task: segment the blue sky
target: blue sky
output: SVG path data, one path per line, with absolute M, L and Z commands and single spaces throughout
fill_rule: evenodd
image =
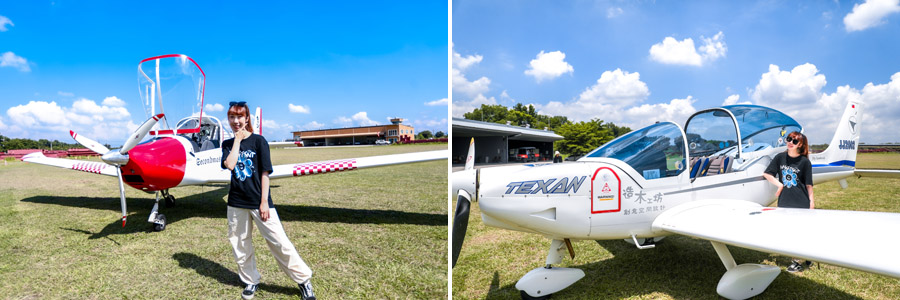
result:
M 347 3 L 283 1 L 264 5 L 239 2 L 161 1 L 150 3 L 123 1 L 5 1 L 0 4 L 0 133 L 11 137 L 44 138 L 71 141 L 68 129 L 117 147 L 134 128 L 147 119 L 139 100 L 136 66 L 141 59 L 164 54 L 179 53 L 191 56 L 206 72 L 205 104 L 227 106 L 228 101 L 241 100 L 263 108 L 264 132 L 269 141 L 289 138 L 292 130 L 345 127 L 388 123 L 388 117 L 403 117 L 417 130 L 447 131 L 447 56 L 448 52 L 447 3 L 422 1 L 399 3 L 354 2 Z M 209 110 L 205 113 L 224 119 L 225 112 Z
M 695 110 L 735 103 L 749 103 L 773 107 L 793 116 L 804 126 L 811 143 L 828 143 L 848 98 L 865 102 L 861 142 L 900 142 L 900 54 L 900 0 L 856 1 L 805 1 L 478 1 L 454 0 L 452 6 L 453 27 L 452 116 L 459 116 L 483 104 L 533 104 L 544 114 L 567 116 L 578 121 L 597 118 L 634 128 L 672 119 L 681 125 Z

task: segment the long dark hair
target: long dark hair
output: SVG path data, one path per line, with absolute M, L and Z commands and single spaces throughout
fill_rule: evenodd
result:
M 808 141 L 806 136 L 801 133 L 797 131 L 796 131 L 789 133 L 788 137 L 798 141 L 797 148 L 798 153 L 802 156 L 808 157 L 809 151 L 809 146 Z
M 251 118 L 249 113 L 249 109 L 245 103 L 238 103 L 240 104 L 231 105 L 228 110 L 227 113 L 228 116 L 234 115 L 243 116 L 247 118 L 247 122 L 245 128 L 248 132 L 253 133 L 253 130 L 251 124 Z

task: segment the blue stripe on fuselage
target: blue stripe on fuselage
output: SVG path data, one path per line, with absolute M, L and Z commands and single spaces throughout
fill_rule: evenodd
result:
M 813 168 L 818 167 L 839 166 L 846 166 L 855 167 L 855 161 L 847 160 L 841 160 L 843 161 L 838 161 L 827 164 L 816 164 L 812 165 Z

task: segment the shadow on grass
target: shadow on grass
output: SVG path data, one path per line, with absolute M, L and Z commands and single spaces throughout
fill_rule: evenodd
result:
M 446 226 L 447 214 L 416 213 L 391 210 L 374 210 L 295 205 L 281 205 L 276 202 L 275 206 L 283 222 L 315 222 L 361 224 L 401 224 L 435 226 Z M 167 227 L 184 220 L 196 217 L 205 218 L 225 218 L 227 203 L 221 200 L 227 195 L 228 188 L 220 188 L 178 199 L 174 208 L 163 208 L 161 203 L 159 212 L 165 214 L 167 221 Z M 119 217 L 100 231 L 96 232 L 80 229 L 66 229 L 68 230 L 90 234 L 90 239 L 102 238 L 112 234 L 123 234 L 152 231 L 152 224 L 145 222 L 155 201 L 152 195 L 147 198 L 134 198 L 128 199 L 129 212 L 128 217 L 129 221 L 123 229 Z M 98 210 L 121 211 L 120 199 L 111 197 L 72 197 L 34 196 L 20 201 L 41 204 L 49 204 Z
M 180 252 L 173 254 L 173 257 L 178 263 L 181 268 L 192 269 L 200 275 L 214 279 L 223 284 L 233 286 L 237 288 L 235 294 L 244 288 L 244 283 L 240 281 L 238 274 L 216 262 L 203 258 L 191 253 Z M 276 286 L 260 283 L 258 288 L 269 293 L 276 293 L 286 295 L 299 295 L 299 289 L 295 287 L 290 287 Z
M 721 299 L 716 292 L 716 287 L 725 269 L 709 242 L 677 236 L 665 238 L 655 249 L 641 250 L 621 240 L 597 241 L 600 246 L 612 253 L 614 257 L 601 261 L 569 267 L 581 269 L 585 272 L 585 277 L 571 286 L 557 293 L 559 297 L 568 298 L 615 299 L 631 297 L 646 297 L 654 293 L 662 293 L 677 299 Z M 766 290 L 754 299 L 861 299 L 856 296 L 848 294 L 840 290 L 798 275 L 782 272 Z M 790 258 L 734 247 L 729 247 L 737 263 L 761 263 L 765 260 L 775 260 L 778 266 L 785 268 L 790 262 Z M 489 286 L 488 299 L 507 298 L 519 298 L 519 292 L 513 283 L 497 288 L 497 273 Z M 818 272 L 815 268 L 805 272 Z

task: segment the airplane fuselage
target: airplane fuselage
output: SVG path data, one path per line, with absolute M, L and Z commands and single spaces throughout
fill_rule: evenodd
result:
M 652 223 L 663 212 L 684 203 L 702 199 L 722 199 L 721 201 L 747 201 L 767 206 L 774 202 L 776 188 L 765 180 L 762 174 L 774 155 L 786 149 L 782 147 L 746 156 L 732 172 L 691 179 L 688 170 L 682 171 L 679 175 L 648 180 L 622 161 L 608 158 L 599 158 L 571 163 L 488 168 L 481 168 L 478 199 L 484 223 L 489 226 L 539 234 L 554 239 L 564 238 L 602 240 L 608 239 L 643 238 L 668 234 L 653 230 Z M 815 183 L 840 179 L 849 176 L 852 172 L 816 172 L 813 177 Z

